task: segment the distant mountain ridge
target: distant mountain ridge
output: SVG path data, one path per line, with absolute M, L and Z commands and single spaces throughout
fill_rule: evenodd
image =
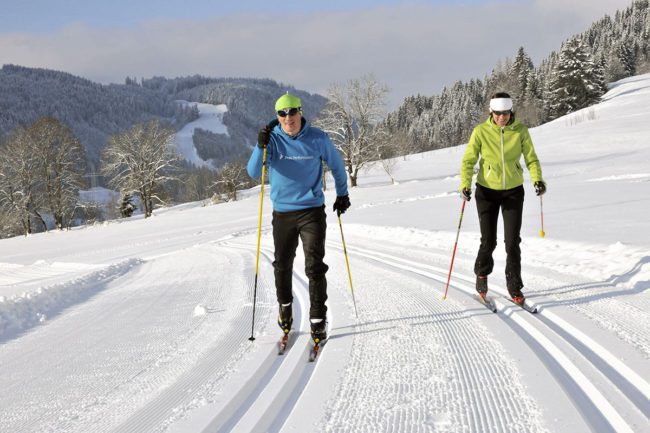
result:
M 211 153 L 210 146 L 223 144 L 243 155 L 256 140 L 258 128 L 274 117 L 273 102 L 286 90 L 301 96 L 307 117 L 313 117 L 323 108 L 327 101 L 324 97 L 295 89 L 269 79 L 217 78 L 198 76 L 175 78 L 154 77 L 141 82 L 127 77 L 124 84 L 103 85 L 65 72 L 5 64 L 0 71 L 0 138 L 4 137 L 18 126 L 27 125 L 43 116 L 53 116 L 68 125 L 80 139 L 86 150 L 86 157 L 92 171 L 98 171 L 100 164 L 100 153 L 106 144 L 108 136 L 127 129 L 134 124 L 153 119 L 161 119 L 169 122 L 179 129 L 193 119 L 193 111 L 175 102 L 181 100 L 214 104 L 227 104 L 229 112 L 223 117 L 230 136 L 215 134 L 206 141 L 203 133 L 202 157 L 214 158 L 215 165 L 219 166 L 218 149 Z
M 213 134 L 207 131 L 195 132 L 195 144 L 200 156 L 205 159 L 210 158 L 216 161 L 228 162 L 248 155 L 250 146 L 256 142 L 259 128 L 275 118 L 274 103 L 280 95 L 287 91 L 298 96 L 301 100 L 305 117 L 311 119 L 317 116 L 327 103 L 327 99 L 321 95 L 313 94 L 267 79 L 235 78 L 212 78 L 197 75 L 171 79 L 156 77 L 142 81 L 143 87 L 162 92 L 177 99 L 214 105 L 225 104 L 229 110 L 223 115 L 223 122 L 228 129 L 229 135 L 221 134 Z

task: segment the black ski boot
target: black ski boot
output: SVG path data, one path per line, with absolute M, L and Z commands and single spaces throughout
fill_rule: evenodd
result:
M 324 319 L 311 319 L 310 323 L 311 327 L 311 335 L 314 343 L 318 344 L 326 340 L 327 336 L 327 321 Z
M 521 283 L 510 283 L 512 284 L 507 284 L 507 288 L 513 302 L 523 307 L 525 301 L 525 297 L 522 292 L 523 284 Z
M 522 290 L 520 290 L 516 291 L 510 292 L 510 295 L 514 303 L 520 306 L 523 306 L 525 301 L 525 297 L 521 291 Z
M 485 299 L 487 294 L 488 288 L 488 281 L 487 276 L 477 276 L 476 281 L 476 290 L 481 298 Z
M 279 309 L 278 324 L 285 334 L 289 333 L 293 322 L 292 313 L 292 303 L 287 304 L 280 304 Z

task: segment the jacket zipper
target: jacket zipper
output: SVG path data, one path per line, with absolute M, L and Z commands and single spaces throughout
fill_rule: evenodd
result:
M 505 191 L 506 187 L 506 168 L 505 164 L 504 143 L 504 128 L 500 128 L 501 147 L 502 165 L 502 182 L 503 188 Z

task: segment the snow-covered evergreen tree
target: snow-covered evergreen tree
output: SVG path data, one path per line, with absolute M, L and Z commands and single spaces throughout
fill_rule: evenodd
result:
M 597 102 L 606 90 L 602 68 L 587 51 L 581 39 L 575 38 L 568 41 L 563 45 L 556 68 L 553 72 L 549 84 L 549 97 L 548 104 L 551 118 L 555 118 L 591 105 Z
M 526 97 L 528 88 L 530 84 L 533 67 L 533 62 L 525 51 L 524 47 L 520 47 L 511 66 L 509 73 L 511 85 L 509 92 L 514 99 L 523 102 Z

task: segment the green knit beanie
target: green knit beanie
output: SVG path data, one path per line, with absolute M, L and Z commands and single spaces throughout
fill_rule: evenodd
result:
M 278 98 L 275 104 L 275 110 L 277 111 L 288 108 L 301 108 L 301 100 L 296 96 L 292 95 L 288 92 L 279 98 Z

